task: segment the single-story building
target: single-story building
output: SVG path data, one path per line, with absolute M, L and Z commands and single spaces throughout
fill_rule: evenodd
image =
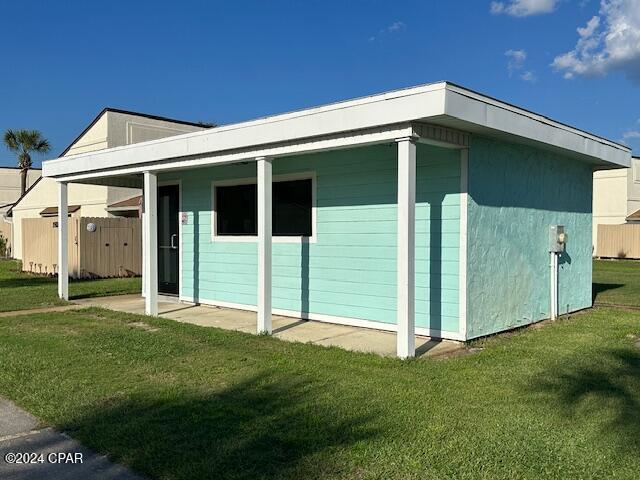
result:
M 107 107 L 103 109 L 88 125 L 61 153 L 60 157 L 75 155 L 197 131 L 204 130 L 207 126 L 197 123 Z M 72 184 L 69 189 L 69 214 L 76 217 L 137 217 L 140 209 L 137 203 L 141 189 L 110 185 L 100 185 Z M 38 178 L 6 213 L 13 225 L 13 258 L 23 260 L 23 242 L 31 242 L 30 238 L 23 238 L 22 220 L 57 216 L 57 183 L 51 178 Z
M 157 315 L 158 293 L 173 294 L 184 301 L 257 311 L 257 331 L 271 332 L 271 313 L 398 332 L 397 354 L 403 358 L 414 356 L 415 334 L 465 341 L 591 306 L 592 190 L 593 170 L 630 166 L 630 150 L 625 146 L 453 84 L 440 82 L 263 118 L 169 138 L 45 161 L 43 174 L 59 183 L 60 236 L 65 237 L 68 186 L 76 183 L 144 187 L 143 241 L 146 313 Z M 59 295 L 67 298 L 66 250 L 59 251 Z

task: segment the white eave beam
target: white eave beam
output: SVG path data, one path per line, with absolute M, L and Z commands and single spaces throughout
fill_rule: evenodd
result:
M 184 169 L 238 162 L 253 161 L 257 158 L 272 158 L 325 151 L 392 142 L 397 138 L 415 135 L 413 125 L 408 123 L 385 126 L 333 135 L 283 143 L 276 145 L 258 145 L 252 148 L 179 158 L 172 159 L 142 166 L 131 166 L 95 172 L 87 171 L 72 175 L 65 175 L 59 179 L 71 182 L 110 176 L 139 174 L 145 171 L 155 172 L 177 169 Z
M 407 136 L 406 132 L 389 132 L 395 129 L 406 128 L 415 122 L 425 122 L 445 128 L 435 135 L 445 133 L 451 127 L 492 135 L 499 132 L 553 147 L 606 164 L 627 167 L 630 163 L 630 150 L 623 146 L 514 106 L 445 82 L 436 83 L 251 121 L 95 152 L 74 155 L 44 162 L 43 176 L 72 181 L 81 176 L 91 174 L 96 178 L 113 175 L 176 168 L 187 168 L 210 164 L 240 161 L 258 157 L 272 157 L 381 142 Z M 452 139 L 445 135 L 445 145 Z

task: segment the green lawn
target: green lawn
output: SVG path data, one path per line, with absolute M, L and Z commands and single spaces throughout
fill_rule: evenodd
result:
M 640 306 L 640 261 L 628 260 L 594 260 L 593 277 L 593 291 L 596 304 L 606 304 L 636 306 Z
M 19 262 L 8 260 L 0 260 L 0 311 L 11 311 L 67 304 L 57 297 L 57 282 L 56 278 L 23 273 L 19 271 Z M 71 281 L 69 285 L 70 299 L 77 298 L 134 293 L 141 291 L 141 278 L 116 278 L 85 281 Z
M 273 479 L 531 479 L 604 478 L 637 479 L 640 465 L 640 312 L 599 307 L 544 326 L 474 342 L 481 351 L 445 360 L 423 359 L 404 361 L 309 345 L 288 343 L 266 336 L 258 336 L 97 309 L 0 318 L 0 392 L 48 423 L 71 434 L 92 448 L 153 478 L 194 480 L 214 478 Z

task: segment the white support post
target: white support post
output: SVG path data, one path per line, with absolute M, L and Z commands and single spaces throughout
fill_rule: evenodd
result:
M 555 252 L 550 252 L 550 280 L 551 278 L 550 287 L 550 320 L 557 320 L 558 308 L 558 254 Z
M 263 333 L 272 334 L 272 166 L 271 159 L 262 157 L 257 159 L 257 163 L 258 237 L 258 287 L 257 330 L 258 334 Z
M 466 148 L 460 150 L 460 215 L 459 260 L 459 331 L 463 340 L 467 340 L 467 262 L 468 240 L 468 192 L 469 150 Z
M 397 357 L 404 359 L 415 356 L 415 200 L 416 178 L 416 146 L 413 138 L 403 138 L 397 140 L 398 150 L 398 177 L 397 228 Z
M 145 213 L 143 219 L 144 240 L 145 244 L 143 251 L 144 257 L 144 281 L 146 289 L 145 294 L 145 314 L 153 316 L 158 316 L 158 275 L 157 220 L 157 174 L 147 171 L 144 174 L 144 205 Z
M 58 185 L 58 293 L 60 299 L 69 300 L 68 289 L 68 184 L 64 182 L 59 182 Z

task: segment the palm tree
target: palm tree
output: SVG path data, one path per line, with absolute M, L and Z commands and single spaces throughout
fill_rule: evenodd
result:
M 43 138 L 42 134 L 36 130 L 24 130 L 26 129 L 14 130 L 8 129 L 4 135 L 4 143 L 10 151 L 17 153 L 18 157 L 18 166 L 21 170 L 21 196 L 24 196 L 27 186 L 27 177 L 28 171 L 32 166 L 31 153 L 47 153 L 50 149 L 50 145 L 47 139 Z

